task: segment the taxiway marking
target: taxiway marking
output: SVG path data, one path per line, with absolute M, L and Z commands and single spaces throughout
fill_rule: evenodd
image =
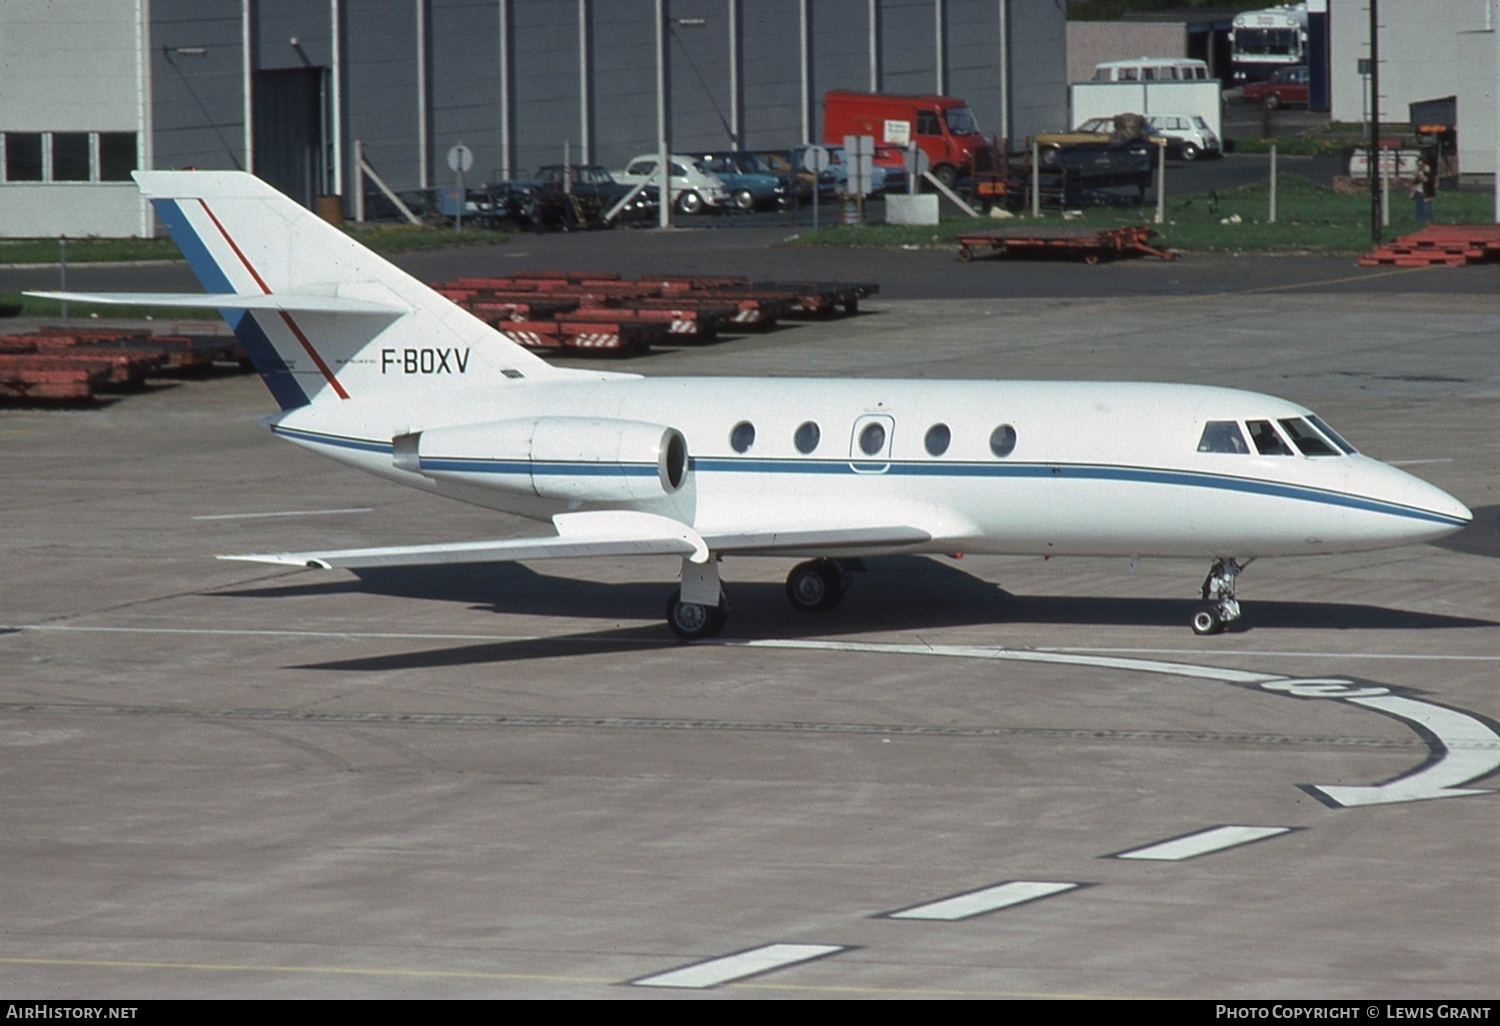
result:
M 1402 720 L 1413 728 L 1427 746 L 1431 756 L 1421 767 L 1376 785 L 1300 785 L 1324 804 L 1346 807 L 1494 793 L 1486 789 L 1470 789 L 1462 786 L 1500 771 L 1500 726 L 1472 714 L 1396 693 L 1388 686 L 1342 678 L 1299 678 L 1278 674 L 1106 654 L 1111 648 L 1091 651 L 802 640 L 769 639 L 719 642 L 724 647 L 776 648 L 997 660 L 1083 666 L 1211 680 L 1309 699 L 1333 699 L 1355 704 Z M 210 628 L 113 627 L 64 624 L 0 625 L 0 629 L 156 634 L 325 637 L 332 639 L 378 638 L 388 639 L 516 641 L 536 639 L 510 636 L 398 632 L 257 630 Z M 642 647 L 660 647 L 653 642 L 641 641 Z
M 773 943 L 750 950 L 713 959 L 630 981 L 631 985 L 651 987 L 705 989 L 763 974 L 793 965 L 837 954 L 850 949 L 848 945 L 832 945 Z
M 1033 901 L 1079 888 L 1084 884 L 1070 882 L 1011 881 L 885 914 L 879 918 L 949 921 L 957 921 Z
M 1303 699 L 1332 699 L 1358 705 L 1399 719 L 1411 726 L 1426 743 L 1431 756 L 1421 767 L 1374 786 L 1300 785 L 1305 791 L 1332 807 L 1350 807 L 1495 793 L 1487 789 L 1471 789 L 1461 786 L 1500 771 L 1500 728 L 1472 714 L 1396 693 L 1390 686 L 1338 677 L 1303 678 L 1157 660 L 997 648 L 793 640 L 764 640 L 739 643 L 749 647 L 814 649 L 1033 662 L 1098 667 L 1220 681 Z
M 1293 831 L 1291 827 L 1261 827 L 1225 825 L 1116 854 L 1114 858 L 1165 861 L 1179 861 L 1252 843 Z

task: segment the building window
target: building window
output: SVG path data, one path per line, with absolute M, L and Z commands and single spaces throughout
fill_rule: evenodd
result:
M 86 182 L 91 180 L 90 139 L 88 133 L 60 132 L 52 134 L 52 165 L 51 182 Z
M 127 182 L 131 180 L 131 172 L 137 169 L 137 138 L 134 132 L 100 132 L 99 137 L 99 180 L 106 182 Z
M 43 180 L 42 133 L 7 132 L 4 137 L 5 147 L 5 172 L 6 182 L 39 182 Z
M 0 135 L 0 147 L 4 153 L 0 181 L 11 183 L 42 182 L 131 182 L 131 172 L 139 167 L 138 135 L 134 132 L 7 132 Z

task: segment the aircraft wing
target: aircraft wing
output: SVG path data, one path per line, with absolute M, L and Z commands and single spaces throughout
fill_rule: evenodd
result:
M 706 562 L 709 553 L 703 541 L 690 527 L 669 518 L 632 511 L 600 511 L 557 515 L 553 520 L 558 530 L 557 536 L 310 552 L 289 552 L 222 556 L 218 558 L 292 566 L 354 569 L 398 566 L 504 562 L 557 558 L 629 555 L 674 555 L 690 557 L 696 562 Z
M 707 561 L 710 552 L 725 554 L 761 554 L 858 550 L 915 545 L 931 540 L 931 533 L 903 525 L 722 532 L 702 536 L 686 525 L 666 517 L 635 511 L 597 511 L 554 516 L 557 536 L 341 550 L 228 555 L 219 558 L 300 567 L 357 569 L 378 567 L 507 562 L 559 558 L 635 555 L 673 555 L 687 557 L 697 564 Z
M 398 315 L 410 312 L 407 307 L 352 298 L 294 293 L 263 294 L 259 293 L 154 293 L 58 292 L 26 291 L 26 295 L 65 302 L 134 306 L 177 307 L 195 309 L 226 309 L 271 310 L 293 313 L 341 313 L 345 314 Z

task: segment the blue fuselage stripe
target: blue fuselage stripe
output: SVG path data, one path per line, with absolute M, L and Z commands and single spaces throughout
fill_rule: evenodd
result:
M 772 459 L 693 457 L 689 463 L 694 472 L 716 475 L 812 475 L 864 477 L 882 476 L 1033 480 L 1039 479 L 1103 481 L 1211 489 L 1303 501 L 1459 527 L 1469 522 L 1437 512 L 1313 487 L 1213 474 L 1126 466 L 1018 463 L 992 464 L 961 462 L 891 462 L 887 464 L 856 464 L 846 460 Z M 421 460 L 422 469 L 437 472 L 506 475 L 532 474 L 611 477 L 656 475 L 655 464 L 581 463 L 430 457 Z M 387 454 L 392 452 L 391 444 L 297 431 L 277 426 L 277 433 L 308 443 Z

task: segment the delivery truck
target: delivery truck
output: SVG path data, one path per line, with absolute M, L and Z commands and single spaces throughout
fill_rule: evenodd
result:
M 823 139 L 828 145 L 842 145 L 846 136 L 872 136 L 876 144 L 903 147 L 914 143 L 928 158 L 932 174 L 951 187 L 957 180 L 996 171 L 996 151 L 980 130 L 976 119 L 965 99 L 938 95 L 906 95 L 829 91 L 824 98 Z

